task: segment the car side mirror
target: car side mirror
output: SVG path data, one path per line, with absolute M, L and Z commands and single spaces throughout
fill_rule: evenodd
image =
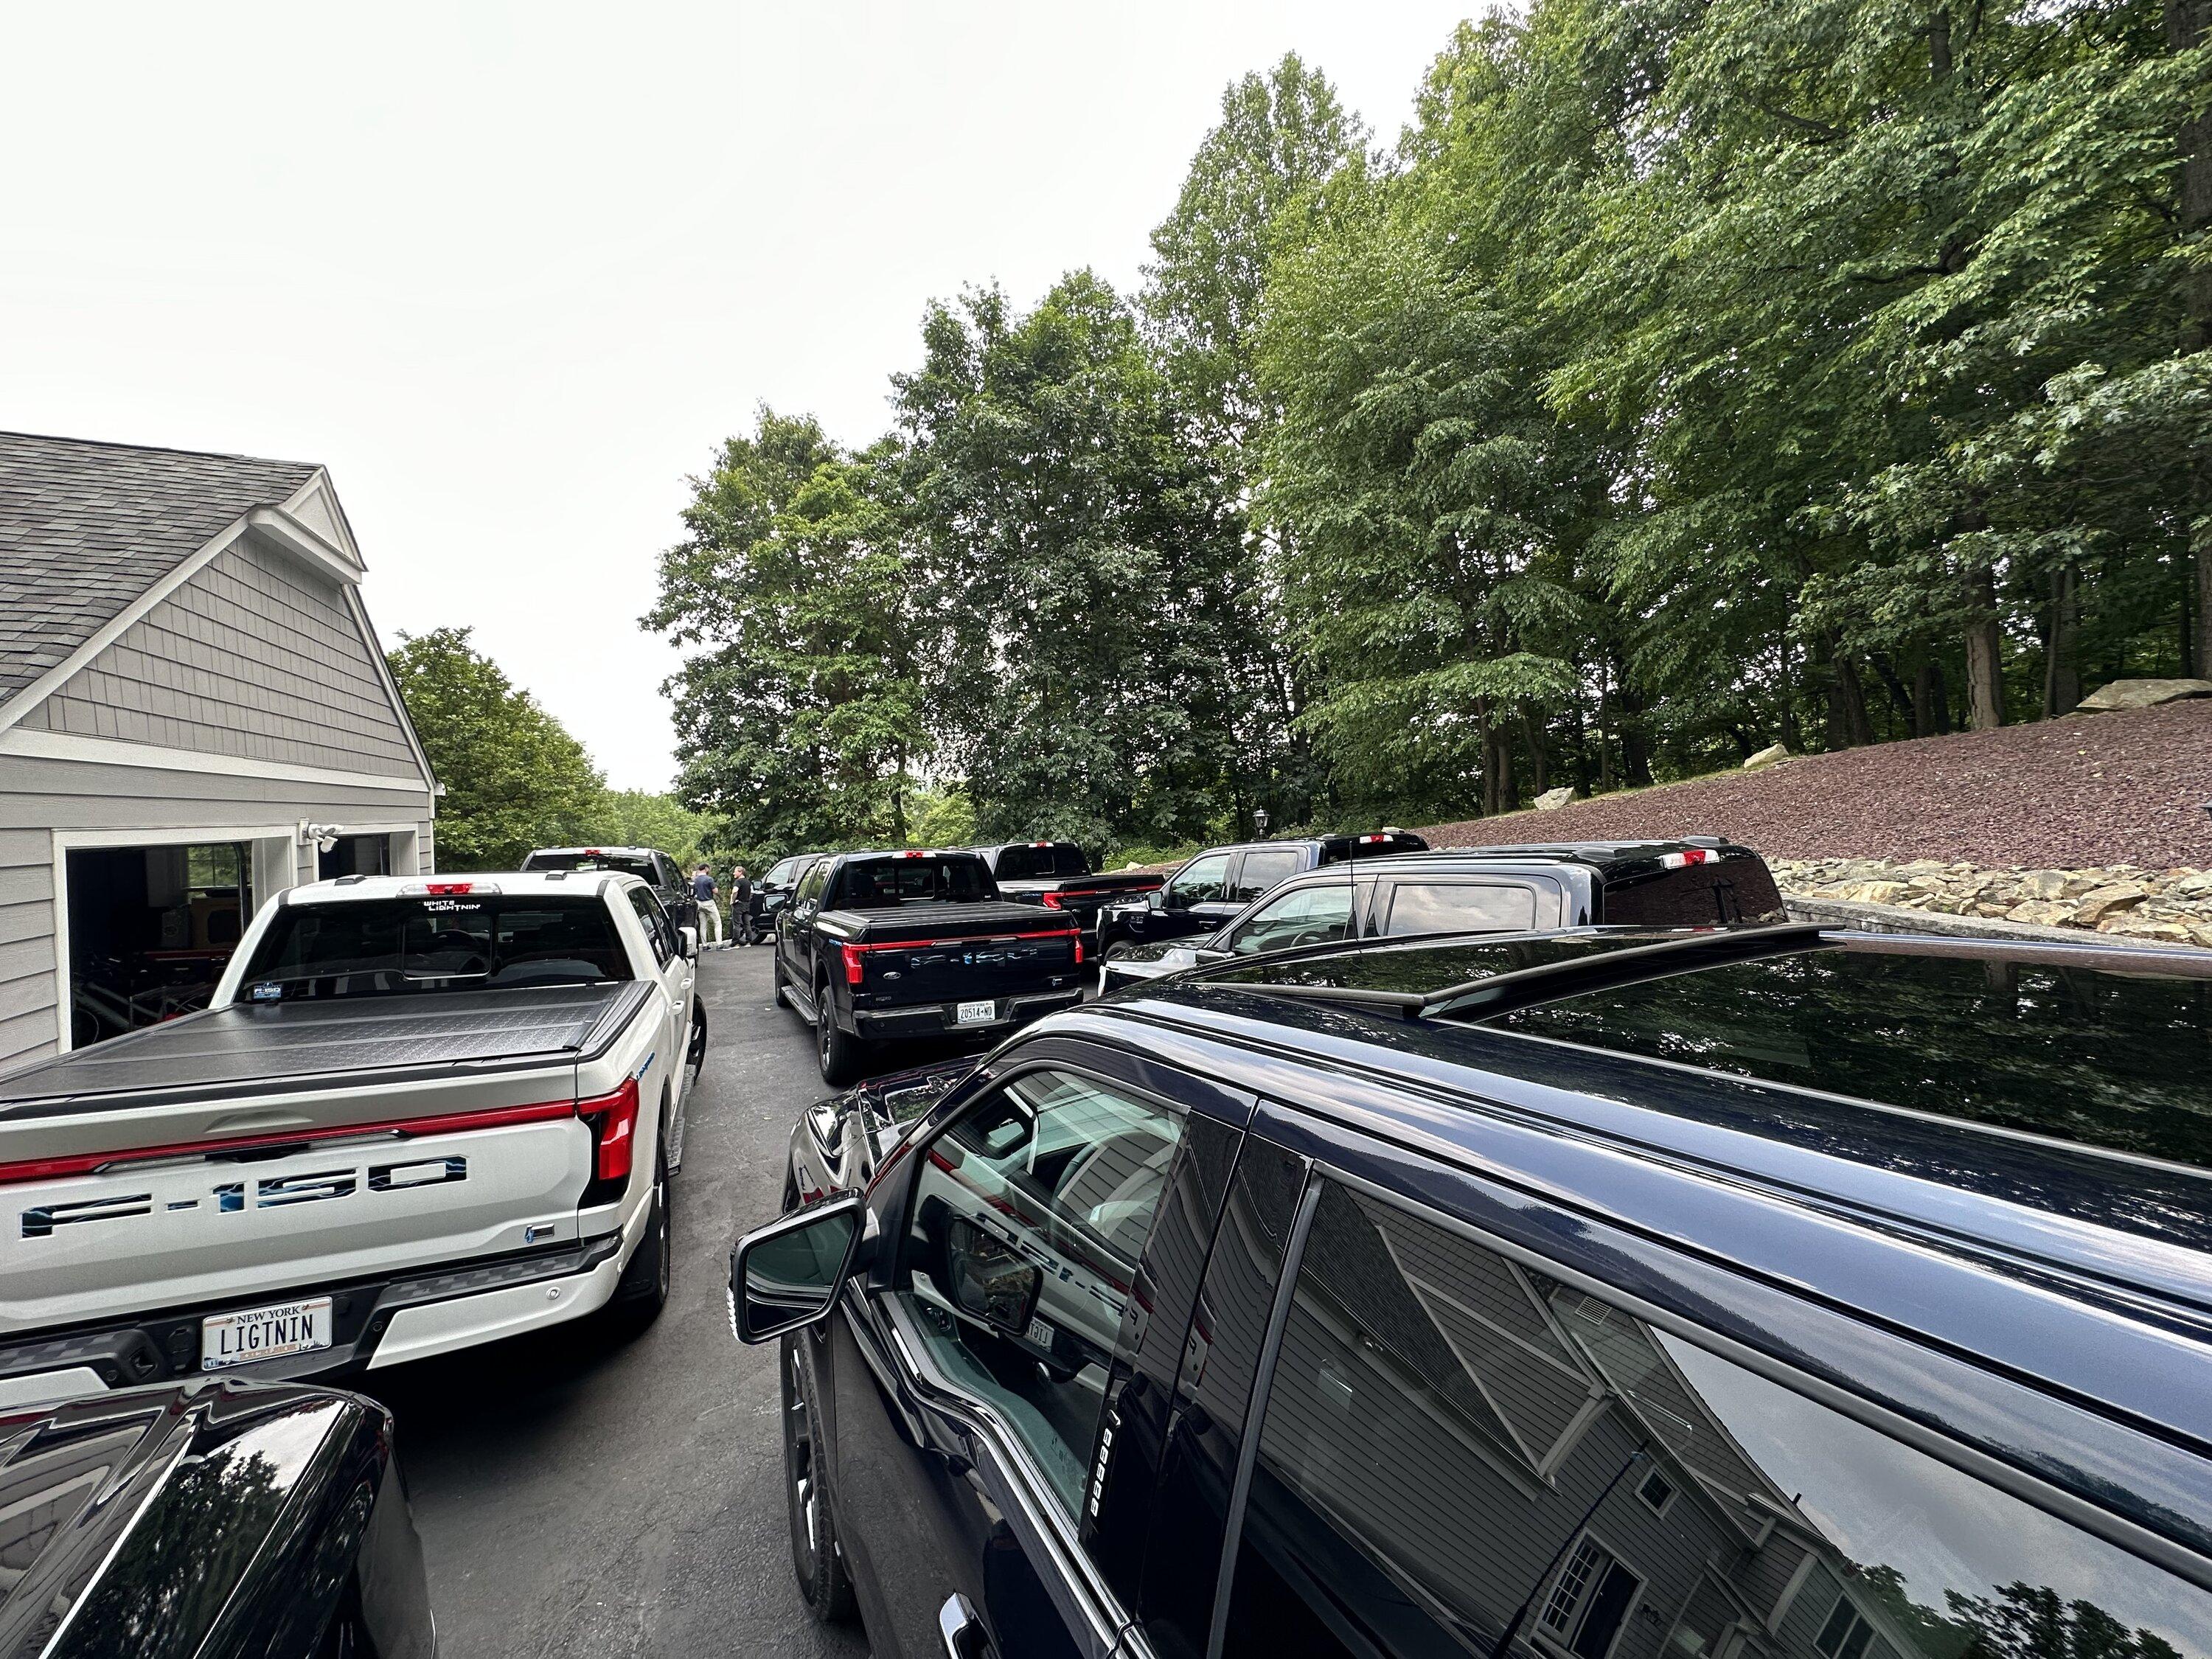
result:
M 959 1309 L 1010 1334 L 1021 1335 L 1030 1326 L 1042 1289 L 1041 1270 L 1017 1255 L 1012 1247 L 964 1218 L 953 1218 L 947 1223 L 945 1240 L 947 1280 L 953 1301 Z
M 1171 889 L 1164 886 L 1153 891 L 1149 896 L 1150 908 L 1155 910 L 1163 911 L 1180 908 L 1175 902 L 1176 896 Z
M 855 1264 L 864 1232 L 865 1210 L 860 1194 L 850 1191 L 812 1205 L 749 1232 L 739 1240 L 732 1254 L 730 1284 L 736 1333 L 741 1343 L 757 1344 L 826 1318 Z
M 678 929 L 682 953 L 686 959 L 696 960 L 698 955 L 699 946 L 698 928 L 695 926 L 684 926 Z

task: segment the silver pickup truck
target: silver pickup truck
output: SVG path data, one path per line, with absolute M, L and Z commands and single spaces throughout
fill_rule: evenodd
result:
M 707 1027 L 695 994 L 696 940 L 633 875 L 595 872 L 339 879 L 282 894 L 255 917 L 207 1010 L 0 1077 L 0 1406 L 222 1370 L 292 1377 L 371 1370 L 582 1317 L 615 1303 L 637 1323 L 658 1312 L 669 1288 L 667 1177 L 681 1163 L 687 1095 L 704 1055 Z

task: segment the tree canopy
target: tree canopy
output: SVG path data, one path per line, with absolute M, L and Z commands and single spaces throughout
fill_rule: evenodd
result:
M 1395 146 L 1377 149 L 1320 72 L 1293 58 L 1232 84 L 1160 227 L 1134 303 L 1077 270 L 1027 309 L 988 287 L 928 309 L 915 366 L 893 376 L 895 430 L 860 456 L 836 450 L 810 422 L 763 415 L 700 486 L 651 623 L 701 650 L 675 685 L 692 805 L 738 816 L 775 848 L 913 834 L 912 791 L 964 801 L 979 833 L 1070 835 L 1103 850 L 1242 831 L 1262 805 L 1279 827 L 1509 811 L 1553 781 L 1597 790 L 1729 764 L 1775 741 L 1814 750 L 2061 714 L 2103 679 L 2212 671 L 2212 0 L 1538 0 L 1444 41 Z

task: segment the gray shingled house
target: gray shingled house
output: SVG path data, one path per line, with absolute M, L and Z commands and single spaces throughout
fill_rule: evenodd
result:
M 0 433 L 0 1068 L 168 1017 L 204 1000 L 252 909 L 281 890 L 331 874 L 429 871 L 435 781 L 391 679 L 358 591 L 364 566 L 325 470 L 312 465 Z

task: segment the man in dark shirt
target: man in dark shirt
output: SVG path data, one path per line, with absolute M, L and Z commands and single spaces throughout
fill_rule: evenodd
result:
M 752 884 L 744 866 L 740 865 L 733 869 L 731 883 L 731 931 L 732 941 L 743 948 L 750 948 L 753 942 L 753 930 L 751 911 Z

